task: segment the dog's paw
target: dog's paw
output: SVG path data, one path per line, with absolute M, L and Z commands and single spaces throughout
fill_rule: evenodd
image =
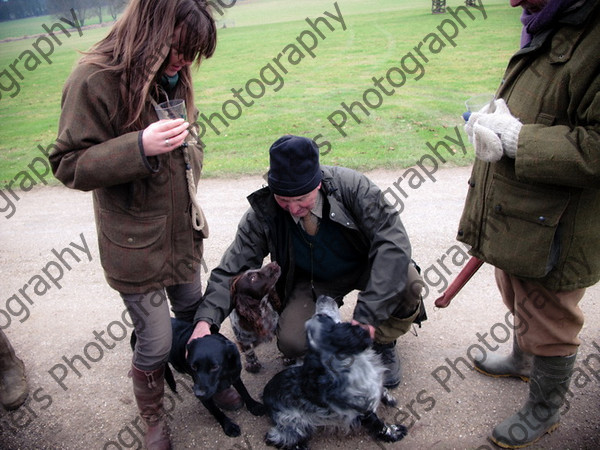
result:
M 274 440 L 270 438 L 269 433 L 267 433 L 265 437 L 265 444 L 268 446 L 275 447 L 279 449 L 288 450 L 308 450 L 309 448 L 307 440 L 301 441 L 295 444 L 287 445 L 287 446 L 278 441 Z
M 293 358 L 283 357 L 283 365 L 286 367 L 296 365 L 296 358 Z
M 397 405 L 397 399 L 393 396 L 391 394 L 388 389 L 384 388 L 382 394 L 381 398 L 381 402 L 386 406 L 393 407 Z
M 266 414 L 266 410 L 265 406 L 261 403 L 259 402 L 254 402 L 256 403 L 249 404 L 248 403 L 247 408 L 250 412 L 252 414 L 255 416 L 262 416 Z
M 262 365 L 259 363 L 261 362 L 255 362 L 251 363 L 246 363 L 245 368 L 246 371 L 254 374 L 259 373 L 262 368 Z
M 392 424 L 388 425 L 386 424 L 380 432 L 376 436 L 377 439 L 386 442 L 396 442 L 404 438 L 407 434 L 408 430 L 405 426 L 401 425 Z
M 266 445 L 272 447 L 279 448 L 283 448 L 283 446 L 280 442 L 275 440 L 270 437 L 270 433 L 268 431 L 267 433 L 264 440 Z
M 301 442 L 290 448 L 288 449 L 293 450 L 309 450 L 309 447 L 307 443 L 305 442 Z
M 229 419 L 226 419 L 222 425 L 223 430 L 226 435 L 230 437 L 236 437 L 240 436 L 241 432 L 241 430 L 239 426 L 235 423 Z

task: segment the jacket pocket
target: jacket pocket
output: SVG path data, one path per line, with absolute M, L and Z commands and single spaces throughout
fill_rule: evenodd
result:
M 136 217 L 111 211 L 100 210 L 100 220 L 99 247 L 102 265 L 109 278 L 123 282 L 138 284 L 156 280 L 165 264 L 167 257 L 166 227 L 167 215 L 152 217 Z
M 509 273 L 526 278 L 542 278 L 552 269 L 561 247 L 557 233 L 559 222 L 569 202 L 569 193 L 558 189 L 539 186 L 528 185 L 496 175 L 493 180 L 489 194 L 486 200 L 486 215 L 487 220 L 482 247 L 482 251 L 488 262 Z

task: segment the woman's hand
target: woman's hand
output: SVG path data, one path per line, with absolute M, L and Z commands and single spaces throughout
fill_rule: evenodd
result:
M 190 124 L 183 119 L 171 119 L 156 121 L 143 130 L 142 139 L 145 156 L 153 156 L 169 152 L 181 146 L 188 134 L 187 128 Z

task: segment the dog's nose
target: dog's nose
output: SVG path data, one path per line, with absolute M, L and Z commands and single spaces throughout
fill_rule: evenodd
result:
M 206 396 L 206 391 L 205 389 L 201 389 L 196 387 L 194 387 L 194 393 L 196 397 L 202 398 Z

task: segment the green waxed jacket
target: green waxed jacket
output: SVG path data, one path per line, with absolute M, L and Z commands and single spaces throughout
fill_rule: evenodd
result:
M 340 225 L 341 229 L 354 244 L 359 255 L 364 255 L 370 277 L 366 286 L 358 295 L 357 305 L 354 311 L 354 318 L 362 323 L 369 323 L 376 326 L 390 316 L 390 301 L 406 288 L 408 265 L 411 260 L 411 246 L 398 212 L 385 201 L 382 191 L 364 175 L 347 168 L 327 166 L 322 166 L 322 190 L 326 199 L 330 219 Z M 284 304 L 294 282 L 294 257 L 290 238 L 288 213 L 277 205 L 269 188 L 265 187 L 247 197 L 251 206 L 241 220 L 234 240 L 223 256 L 218 267 L 212 270 L 202 304 L 198 308 L 195 321 L 203 320 L 217 328 L 228 315 L 231 307 L 229 289 L 230 278 L 245 270 L 261 267 L 264 258 L 268 255 L 282 267 L 282 273 L 276 286 Z
M 524 278 L 537 280 L 547 288 L 558 291 L 588 287 L 600 280 L 600 0 L 589 0 L 579 9 L 563 16 L 553 29 L 534 36 L 530 46 L 520 50 L 511 59 L 496 96 L 505 100 L 512 114 L 524 124 L 519 135 L 516 159 L 505 157 L 495 163 L 475 162 L 469 182 L 469 189 L 458 232 L 458 240 L 470 245 L 472 254 L 509 273 Z

